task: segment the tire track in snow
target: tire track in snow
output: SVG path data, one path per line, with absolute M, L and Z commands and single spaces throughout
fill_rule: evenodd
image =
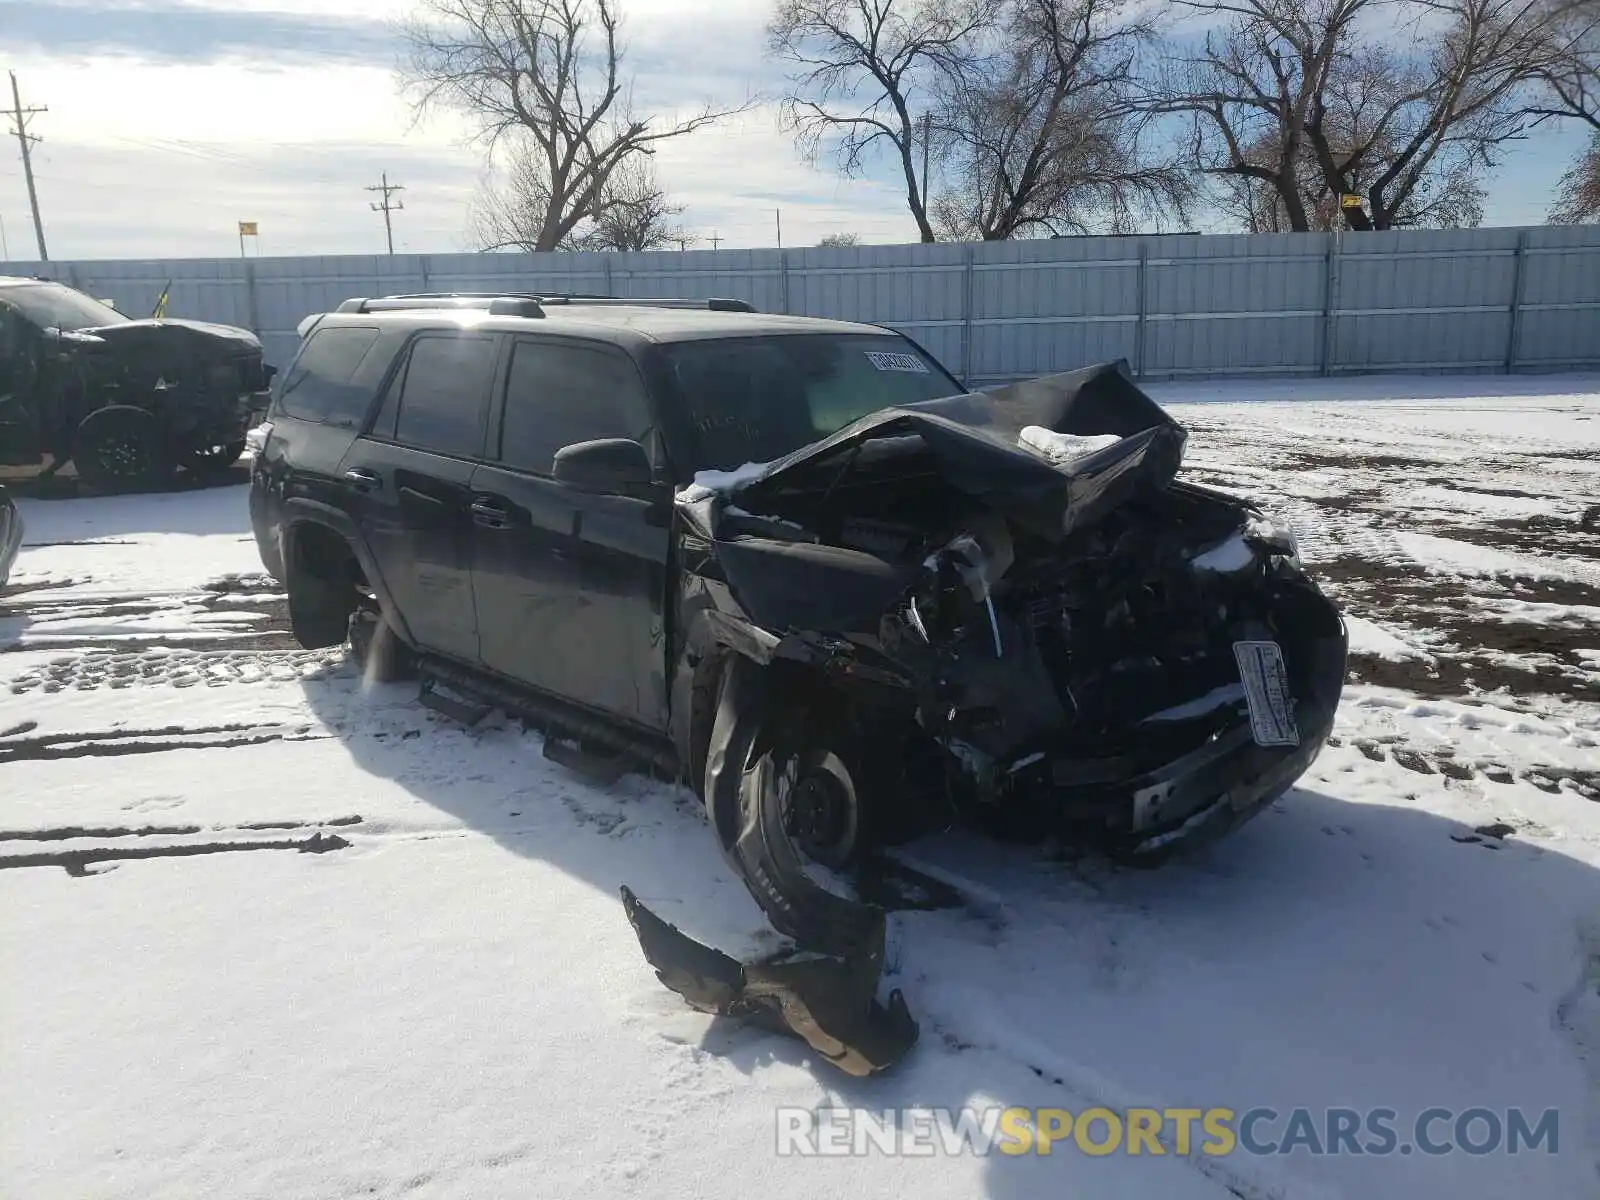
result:
M 343 646 L 316 650 L 225 650 L 205 651 L 157 648 L 131 652 L 100 652 L 56 659 L 45 665 L 26 670 L 9 681 L 9 691 L 16 696 L 36 691 L 52 693 L 70 689 L 81 691 L 154 686 L 183 688 L 203 685 L 208 687 L 269 682 L 290 682 L 320 676 L 347 664 Z

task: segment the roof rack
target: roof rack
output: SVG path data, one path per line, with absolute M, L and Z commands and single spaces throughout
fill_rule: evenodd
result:
M 545 315 L 538 298 L 531 295 L 500 293 L 419 293 L 372 298 L 351 298 L 342 302 L 336 311 L 343 313 L 369 313 L 389 311 L 424 310 L 447 308 L 485 310 L 494 315 L 541 318 Z
M 758 311 L 750 303 L 737 299 L 716 297 L 705 299 L 675 298 L 638 298 L 583 294 L 566 294 L 502 292 L 440 292 L 402 294 L 371 298 L 357 297 L 342 301 L 337 312 L 360 313 L 448 308 L 483 309 L 494 315 L 542 318 L 547 306 L 626 306 L 752 313 Z
M 705 299 L 683 298 L 645 298 L 590 295 L 560 295 L 546 294 L 539 297 L 541 303 L 548 305 L 636 306 L 675 309 L 754 313 L 758 311 L 749 302 L 732 298 L 715 297 Z

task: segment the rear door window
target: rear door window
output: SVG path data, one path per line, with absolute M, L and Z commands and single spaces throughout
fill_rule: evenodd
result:
M 372 395 L 369 387 L 351 382 L 379 337 L 377 328 L 346 328 L 315 330 L 296 359 L 280 390 L 279 405 L 283 413 L 303 420 L 330 423 L 353 427 L 360 424 Z
M 541 474 L 551 474 L 556 451 L 578 442 L 610 438 L 640 440 L 655 460 L 651 414 L 642 381 L 634 362 L 624 353 L 601 346 L 521 339 L 515 343 L 508 372 L 500 441 L 500 459 L 508 467 Z
M 404 371 L 391 386 L 373 432 L 418 449 L 458 457 L 476 457 L 481 454 L 485 416 L 495 364 L 497 339 L 490 335 L 441 333 L 422 335 L 413 341 Z

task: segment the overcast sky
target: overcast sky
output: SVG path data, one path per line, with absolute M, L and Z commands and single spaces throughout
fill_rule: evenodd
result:
M 266 255 L 373 253 L 384 249 L 382 217 L 367 207 L 382 172 L 404 186 L 405 211 L 394 216 L 397 251 L 444 252 L 466 249 L 469 200 L 483 177 L 482 153 L 464 144 L 466 128 L 448 119 L 415 127 L 392 74 L 399 53 L 390 24 L 413 0 L 0 0 L 0 60 L 18 75 L 25 104 L 49 106 L 31 126 L 44 140 L 33 152 L 48 245 L 54 259 L 237 255 L 236 221 L 259 221 L 259 252 Z M 830 231 L 854 231 L 870 242 L 914 241 L 914 229 L 890 174 L 853 181 L 803 166 L 768 107 L 759 107 L 723 127 L 665 145 L 658 156 L 660 175 L 693 231 L 733 247 L 774 245 L 775 211 L 781 209 L 785 245 L 813 244 Z M 647 111 L 690 110 L 709 99 L 725 103 L 776 90 L 782 77 L 762 58 L 762 27 L 770 0 L 622 0 L 638 102 Z M 1541 222 L 1556 180 L 1583 139 L 1569 134 L 1542 134 L 1518 150 L 1491 190 L 1488 224 Z M 18 144 L 0 140 L 0 212 L 8 257 L 21 262 L 35 257 Z

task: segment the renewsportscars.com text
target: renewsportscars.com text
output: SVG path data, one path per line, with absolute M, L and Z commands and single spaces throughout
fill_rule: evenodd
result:
M 1428 1108 L 1407 1116 L 1388 1108 L 1250 1108 L 1089 1108 L 1078 1110 L 994 1106 L 873 1110 L 850 1108 L 781 1108 L 776 1111 L 776 1152 L 781 1156 L 905 1156 L 1080 1153 L 1091 1156 L 1125 1155 L 1350 1155 L 1354 1156 L 1555 1153 L 1559 1152 L 1559 1112 L 1555 1110 Z

